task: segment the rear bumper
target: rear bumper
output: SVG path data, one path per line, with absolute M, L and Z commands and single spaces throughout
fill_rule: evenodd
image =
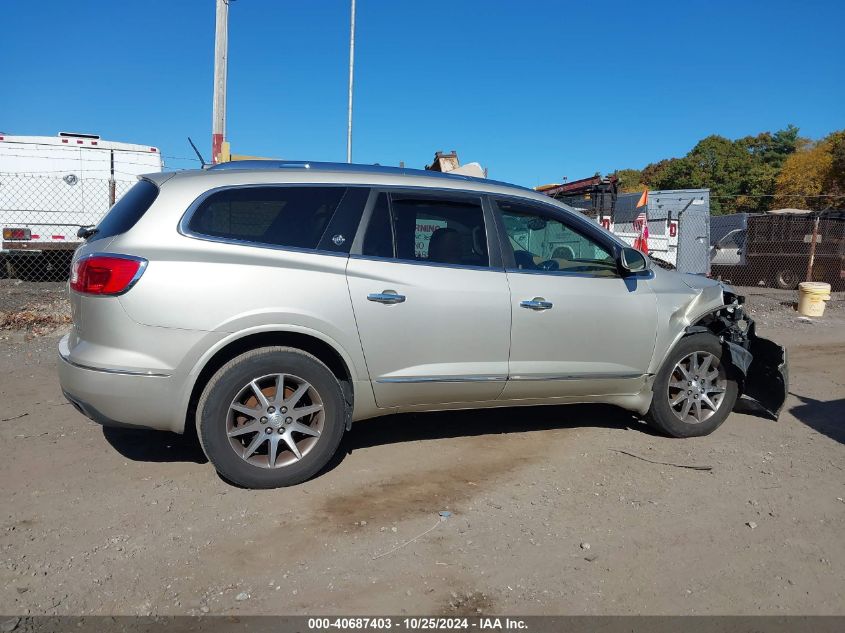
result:
M 54 243 L 46 242 L 15 242 L 3 241 L 0 250 L 5 253 L 14 254 L 18 256 L 37 255 L 47 251 L 52 252 L 66 252 L 75 250 L 80 244 L 79 242 L 58 242 Z
M 179 399 L 174 377 L 170 375 L 148 372 L 134 372 L 85 366 L 74 363 L 70 358 L 68 342 L 69 336 L 64 336 L 59 343 L 59 358 L 58 371 L 60 384 L 65 397 L 82 413 L 95 422 L 107 426 L 114 426 L 159 429 L 183 433 L 185 420 L 179 420 L 175 413 Z

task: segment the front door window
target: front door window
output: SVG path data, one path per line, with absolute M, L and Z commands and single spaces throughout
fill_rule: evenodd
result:
M 501 201 L 498 204 L 508 241 L 508 245 L 513 251 L 515 269 L 522 270 L 557 271 L 568 273 L 587 274 L 595 276 L 617 276 L 618 272 L 615 259 L 607 249 L 594 240 L 560 221 L 525 207 Z

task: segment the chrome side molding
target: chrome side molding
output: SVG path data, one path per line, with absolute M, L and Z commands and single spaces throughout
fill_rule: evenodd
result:
M 386 377 L 378 378 L 375 382 L 382 383 L 453 383 L 476 382 L 503 382 L 507 380 L 507 376 L 503 375 L 482 375 L 450 376 L 419 376 L 397 377 Z
M 624 374 L 589 373 L 582 374 L 552 375 L 518 375 L 508 376 L 500 375 L 432 376 L 381 377 L 375 380 L 379 383 L 449 383 L 482 382 L 527 381 L 552 381 L 575 380 L 599 380 L 603 379 L 618 380 L 643 378 L 647 375 L 634 373 Z

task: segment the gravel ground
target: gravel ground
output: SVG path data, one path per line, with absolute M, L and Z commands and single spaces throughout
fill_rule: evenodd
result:
M 809 323 L 821 321 L 817 319 L 801 318 L 796 311 L 798 291 L 753 287 L 738 287 L 739 292 L 745 295 L 750 315 L 758 322 L 758 327 L 772 327 L 800 328 Z M 828 320 L 845 317 L 845 292 L 831 292 L 831 300 L 826 303 L 824 319 Z
M 71 322 L 70 309 L 66 296 L 67 282 L 25 282 L 17 280 L 1 279 L 0 284 L 0 330 L 25 330 L 34 335 L 49 333 L 57 326 Z
M 56 381 L 56 342 L 66 326 L 40 331 L 30 327 L 0 333 L 0 614 L 460 614 L 495 613 L 542 614 L 845 614 L 845 372 L 845 301 L 832 301 L 824 318 L 801 321 L 787 304 L 795 293 L 748 290 L 761 333 L 789 346 L 792 394 L 778 423 L 764 418 L 744 403 L 714 435 L 675 441 L 655 435 L 631 415 L 610 407 L 576 406 L 404 415 L 357 423 L 345 440 L 342 453 L 321 476 L 295 488 L 271 491 L 245 491 L 223 482 L 206 462 L 194 439 L 161 432 L 103 429 L 85 419 L 64 402 Z M 1 310 L 33 307 L 3 281 Z M 677 466 L 709 466 L 709 471 Z

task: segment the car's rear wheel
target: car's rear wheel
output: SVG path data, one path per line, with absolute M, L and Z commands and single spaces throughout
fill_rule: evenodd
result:
M 684 337 L 669 355 L 655 377 L 652 404 L 646 418 L 650 425 L 671 437 L 690 437 L 707 435 L 720 426 L 731 412 L 738 396 L 738 388 L 729 359 L 723 357 L 723 349 L 717 337 L 708 333 L 700 333 Z
M 221 475 L 236 484 L 251 488 L 273 488 L 297 484 L 313 476 L 328 462 L 337 449 L 345 428 L 347 411 L 340 385 L 330 370 L 315 357 L 300 350 L 284 347 L 269 347 L 253 350 L 235 358 L 217 371 L 204 389 L 197 408 L 198 436 L 207 456 Z

